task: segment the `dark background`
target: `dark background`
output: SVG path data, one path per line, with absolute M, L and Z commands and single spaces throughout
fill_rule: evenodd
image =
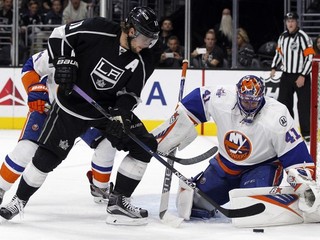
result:
M 260 46 L 269 41 L 277 41 L 278 37 L 284 30 L 283 15 L 284 17 L 284 2 L 280 0 L 239 0 L 239 26 L 245 29 L 249 35 L 250 41 L 256 52 Z M 203 44 L 204 36 L 207 30 L 213 27 L 220 22 L 222 10 L 225 8 L 229 8 L 232 13 L 232 0 L 191 0 L 191 51 L 195 48 Z M 184 12 L 185 10 L 183 6 L 170 16 L 172 18 L 174 30 L 174 34 L 178 36 L 183 46 L 184 40 Z

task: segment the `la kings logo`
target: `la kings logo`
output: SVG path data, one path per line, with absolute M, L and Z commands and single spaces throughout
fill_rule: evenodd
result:
M 124 73 L 124 70 L 119 68 L 115 66 L 105 59 L 101 57 L 101 59 L 91 73 L 91 78 L 97 90 L 107 90 L 113 88 L 114 86 Z

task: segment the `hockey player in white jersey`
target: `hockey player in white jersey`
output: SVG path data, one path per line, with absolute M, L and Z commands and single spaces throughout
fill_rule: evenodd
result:
M 16 146 L 5 158 L 0 169 L 0 205 L 2 202 L 5 192 L 9 190 L 14 183 L 20 176 L 29 162 L 30 162 L 38 146 L 37 140 L 41 132 L 46 117 L 54 98 L 54 93 L 56 90 L 56 84 L 48 79 L 48 75 L 53 73 L 49 68 L 48 55 L 46 49 L 31 56 L 26 62 L 22 69 L 22 81 L 28 96 L 28 101 L 29 111 L 23 128 Z M 96 203 L 102 203 L 106 201 L 109 188 L 109 182 L 114 160 L 115 151 L 108 140 L 102 137 L 100 131 L 94 128 L 90 128 L 80 137 L 92 148 L 96 150 L 92 157 L 91 170 L 87 174 L 90 184 L 90 189 Z M 108 154 L 106 155 L 104 149 L 108 149 Z
M 189 122 L 185 127 L 199 124 L 213 119 L 217 126 L 217 136 L 219 144 L 219 153 L 211 159 L 208 167 L 202 172 L 192 178 L 198 188 L 219 204 L 223 205 L 229 201 L 229 191 L 236 188 L 252 188 L 277 186 L 281 183 L 283 176 L 283 169 L 288 172 L 288 181 L 300 197 L 305 199 L 305 193 L 310 191 L 315 184 L 312 178 L 315 165 L 309 153 L 305 143 L 286 107 L 277 101 L 264 95 L 264 86 L 262 81 L 258 76 L 249 75 L 244 77 L 236 84 L 236 89 L 228 87 L 198 87 L 181 100 L 173 116 L 170 120 L 182 118 Z M 184 197 L 187 191 L 183 191 L 178 194 L 177 202 L 179 214 L 187 219 L 193 217 L 209 218 L 214 216 L 216 210 L 208 202 L 196 195 L 192 196 L 190 208 L 186 209 Z M 190 131 L 181 129 L 170 128 L 171 134 L 164 130 L 168 124 L 168 120 L 162 125 L 153 131 L 159 142 L 158 151 L 166 153 L 171 150 L 172 145 L 177 146 L 172 139 L 185 139 Z M 172 138 L 169 146 L 164 138 Z M 179 209 L 179 201 L 183 206 Z M 311 203 L 315 200 L 310 197 Z M 189 119 L 184 116 L 188 115 Z M 164 131 L 165 135 L 161 136 Z

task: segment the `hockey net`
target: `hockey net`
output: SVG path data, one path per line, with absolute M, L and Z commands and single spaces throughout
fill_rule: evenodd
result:
M 310 153 L 316 164 L 316 172 L 315 177 L 318 184 L 319 186 L 320 182 L 320 128 L 319 130 L 320 124 L 320 111 L 319 107 L 320 101 L 320 66 L 320 56 L 317 56 L 313 58 L 312 66 L 311 87 L 311 110 L 310 112 L 311 116 L 310 123 L 311 121 L 310 130 Z

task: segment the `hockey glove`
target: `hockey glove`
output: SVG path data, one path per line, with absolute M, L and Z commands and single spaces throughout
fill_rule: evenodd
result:
M 300 210 L 304 211 L 309 213 L 315 211 L 319 206 L 319 186 L 318 188 L 315 182 L 312 178 L 310 171 L 307 169 L 298 169 L 292 168 L 288 170 L 287 176 L 287 180 L 289 184 L 293 187 L 295 192 L 296 192 L 299 197 L 299 206 Z
M 28 102 L 29 110 L 30 112 L 34 111 L 38 111 L 40 113 L 48 112 L 50 109 L 49 99 L 48 90 L 45 84 L 38 83 L 30 86 L 29 85 L 28 92 Z
M 55 81 L 63 91 L 65 94 L 67 96 L 71 94 L 73 87 L 73 85 L 76 81 L 77 76 L 78 64 L 74 57 L 59 57 L 54 61 L 55 71 L 55 76 L 54 74 Z
M 118 108 L 113 108 L 109 109 L 110 116 L 112 116 L 112 120 L 108 122 L 105 129 L 106 133 L 118 138 L 122 138 L 126 135 L 125 131 L 130 129 L 132 115 L 130 111 L 125 110 Z

